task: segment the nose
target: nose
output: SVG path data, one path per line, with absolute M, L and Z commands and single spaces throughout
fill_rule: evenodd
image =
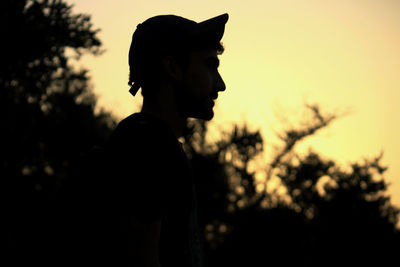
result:
M 226 90 L 226 86 L 219 72 L 218 72 L 216 84 L 216 87 L 217 91 L 224 91 Z

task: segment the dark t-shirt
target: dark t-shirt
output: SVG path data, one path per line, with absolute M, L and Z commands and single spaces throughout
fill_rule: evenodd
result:
M 196 202 L 193 177 L 189 162 L 182 148 L 181 144 L 174 135 L 171 128 L 163 121 L 149 114 L 141 113 L 136 113 L 121 121 L 113 133 L 105 149 L 110 180 L 109 185 L 109 208 L 115 212 L 128 216 L 134 216 L 143 221 L 149 221 L 161 220 L 161 229 L 159 247 L 160 264 L 164 267 L 171 266 L 202 266 L 199 236 L 196 220 Z M 131 245 L 124 224 L 123 217 L 120 217 L 120 229 L 114 239 L 120 252 L 119 258 L 124 259 L 124 250 Z

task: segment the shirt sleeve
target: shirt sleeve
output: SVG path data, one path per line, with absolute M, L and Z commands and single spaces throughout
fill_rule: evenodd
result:
M 170 186 L 168 182 L 168 178 L 173 176 L 173 170 L 171 162 L 171 151 L 167 141 L 162 133 L 153 128 L 148 126 L 138 127 L 131 127 L 127 124 L 121 124 L 116 130 L 111 139 L 110 146 L 110 160 L 111 164 L 109 170 L 112 187 L 113 204 L 117 210 L 122 209 L 123 214 L 137 216 L 146 221 L 160 220 L 164 218 L 167 212 L 168 204 L 169 200 L 168 196 Z

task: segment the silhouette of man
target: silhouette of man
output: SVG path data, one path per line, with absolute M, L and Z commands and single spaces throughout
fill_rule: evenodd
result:
M 218 98 L 218 93 L 225 90 L 225 85 L 218 71 L 219 62 L 218 55 L 222 54 L 224 49 L 220 42 L 228 19 L 228 14 L 224 14 L 199 23 L 174 15 L 155 16 L 138 25 L 133 35 L 129 55 L 130 73 L 129 77 L 130 93 L 135 96 L 138 90 L 142 88 L 143 102 L 141 112 L 130 115 L 119 123 L 109 141 L 106 149 L 112 166 L 110 174 L 112 181 L 110 185 L 113 207 L 125 216 L 119 218 L 119 256 L 127 266 L 203 266 L 200 237 L 196 222 L 196 202 L 193 178 L 188 160 L 178 139 L 182 136 L 188 118 L 211 120 L 214 115 L 213 111 L 214 101 Z

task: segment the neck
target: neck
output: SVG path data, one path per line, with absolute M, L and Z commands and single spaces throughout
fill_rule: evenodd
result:
M 184 116 L 179 112 L 175 98 L 173 97 L 171 93 L 167 94 L 162 94 L 167 90 L 160 90 L 160 94 L 154 97 L 148 98 L 143 98 L 143 105 L 141 111 L 143 113 L 147 113 L 152 115 L 162 120 L 168 124 L 171 128 L 177 139 L 183 135 L 185 127 L 186 127 L 187 117 Z

